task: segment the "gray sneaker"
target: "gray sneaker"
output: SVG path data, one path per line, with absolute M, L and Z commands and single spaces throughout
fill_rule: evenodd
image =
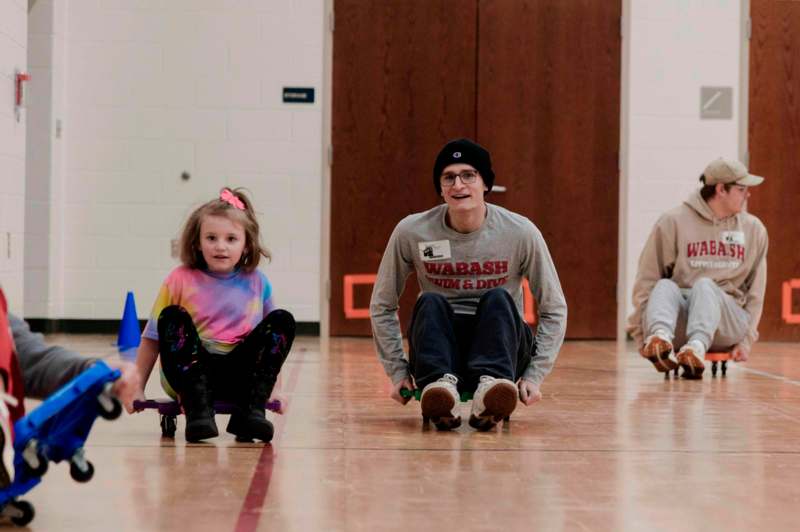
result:
M 438 430 L 448 430 L 460 427 L 461 421 L 459 410 L 460 396 L 457 389 L 457 377 L 448 373 L 436 381 L 425 386 L 421 394 L 420 401 L 423 419 L 424 421 L 431 420 Z
M 483 375 L 480 379 L 479 384 L 473 397 L 472 409 L 469 423 L 473 428 L 483 431 L 487 431 L 493 428 L 496 424 L 510 416 L 516 407 L 518 396 L 518 388 L 511 380 Z

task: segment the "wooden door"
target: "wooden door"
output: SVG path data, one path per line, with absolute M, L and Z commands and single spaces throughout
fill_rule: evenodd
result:
M 506 186 L 508 192 L 492 193 L 486 199 L 529 217 L 542 230 L 556 265 L 569 307 L 568 338 L 614 338 L 616 334 L 616 300 L 619 178 L 618 163 L 620 113 L 621 40 L 620 35 L 621 1 L 591 0 L 479 0 L 478 109 L 477 140 L 491 151 L 495 168 L 496 184 Z
M 766 176 L 765 184 L 753 189 L 748 209 L 763 221 L 769 233 L 768 276 L 767 292 L 760 327 L 761 340 L 800 341 L 800 255 L 798 244 L 800 240 L 800 224 L 797 219 L 800 202 L 800 81 L 800 2 L 784 0 L 751 0 L 752 36 L 750 41 L 749 136 L 750 169 L 754 174 Z
M 434 159 L 442 145 L 451 138 L 475 135 L 476 0 L 334 0 L 335 24 L 333 57 L 331 275 L 330 327 L 331 335 L 370 335 L 370 326 L 364 312 L 368 305 L 372 284 L 354 276 L 352 308 L 356 317 L 348 319 L 344 312 L 346 275 L 375 274 L 392 229 L 404 216 L 433 207 L 440 201 L 433 188 L 432 171 Z M 406 324 L 417 293 L 416 281 L 412 279 L 407 285 L 401 304 L 401 317 Z

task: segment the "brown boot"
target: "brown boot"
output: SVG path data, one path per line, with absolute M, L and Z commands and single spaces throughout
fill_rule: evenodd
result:
M 705 366 L 702 358 L 704 355 L 704 347 L 697 341 L 690 341 L 681 348 L 676 357 L 679 364 L 683 371 L 682 377 L 688 379 L 701 379 Z
M 658 372 L 667 373 L 677 368 L 677 364 L 669 357 L 673 350 L 672 344 L 665 333 L 658 331 L 648 337 L 642 350 L 641 355 L 652 363 Z

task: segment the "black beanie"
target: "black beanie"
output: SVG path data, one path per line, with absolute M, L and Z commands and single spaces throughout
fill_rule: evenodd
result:
M 489 191 L 491 191 L 495 177 L 492 167 L 490 154 L 484 147 L 466 138 L 461 138 L 447 143 L 437 156 L 433 170 L 433 180 L 437 193 L 441 196 L 441 188 L 440 177 L 444 168 L 452 164 L 456 164 L 461 163 L 473 166 L 480 174 Z

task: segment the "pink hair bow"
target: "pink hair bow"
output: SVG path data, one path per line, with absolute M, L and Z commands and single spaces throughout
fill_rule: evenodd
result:
M 237 196 L 232 193 L 232 191 L 226 188 L 221 191 L 220 195 L 220 199 L 228 203 L 236 208 L 240 210 L 245 210 L 244 204 Z

